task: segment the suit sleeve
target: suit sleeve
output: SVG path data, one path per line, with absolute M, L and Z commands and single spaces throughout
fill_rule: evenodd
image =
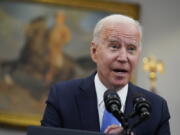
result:
M 56 127 L 62 127 L 62 122 L 60 112 L 58 108 L 59 107 L 58 104 L 57 90 L 55 86 L 55 85 L 51 87 L 50 92 L 48 97 L 48 101 L 47 99 L 46 104 L 47 104 L 44 112 L 43 118 L 41 122 L 42 127 L 43 126 Z
M 169 122 L 170 116 L 168 108 L 167 103 L 164 99 L 163 101 L 162 108 L 161 114 L 162 112 L 161 116 L 161 120 L 160 125 L 158 128 L 157 135 L 170 135 L 171 134 L 170 131 L 170 127 Z

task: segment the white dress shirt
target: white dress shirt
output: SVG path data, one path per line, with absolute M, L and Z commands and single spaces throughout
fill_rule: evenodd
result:
M 94 81 L 95 85 L 96 92 L 97 96 L 97 101 L 99 102 L 97 102 L 99 116 L 100 128 L 102 124 L 102 120 L 105 107 L 104 103 L 103 98 L 104 93 L 107 89 L 100 80 L 98 74 L 96 74 L 95 77 Z M 121 100 L 121 106 L 122 104 L 121 111 L 124 112 L 126 99 L 128 90 L 128 84 L 126 85 L 121 89 L 117 91 L 117 93 L 119 96 Z

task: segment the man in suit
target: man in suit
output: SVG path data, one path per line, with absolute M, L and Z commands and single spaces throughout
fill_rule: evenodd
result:
M 90 49 L 92 60 L 97 64 L 97 72 L 86 78 L 66 81 L 53 85 L 50 91 L 43 119 L 40 123 L 44 126 L 58 127 L 94 131 L 100 131 L 103 124 L 104 114 L 105 108 L 103 99 L 103 95 L 106 90 L 109 89 L 115 90 L 120 97 L 122 106 L 121 110 L 126 115 L 130 114 L 133 110 L 133 101 L 134 95 L 140 94 L 144 95 L 151 105 L 151 114 L 148 120 L 145 121 L 132 130 L 135 135 L 170 135 L 169 121 L 170 117 L 166 101 L 161 97 L 141 88 L 134 85 L 129 82 L 133 71 L 138 61 L 141 50 L 141 40 L 142 36 L 141 27 L 138 22 L 129 17 L 118 14 L 108 16 L 100 20 L 95 27 Z M 103 132 L 109 134 L 114 133 L 121 134 L 123 130 L 120 124 L 111 123 Z M 138 120 L 138 116 L 128 120 L 129 125 L 133 124 L 134 122 Z

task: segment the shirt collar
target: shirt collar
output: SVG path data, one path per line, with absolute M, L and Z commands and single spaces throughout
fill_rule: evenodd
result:
M 94 81 L 95 83 L 95 87 L 97 95 L 98 106 L 100 106 L 103 102 L 104 104 L 103 100 L 103 97 L 104 93 L 107 89 L 104 85 L 100 80 L 98 74 L 96 73 Z M 122 106 L 121 111 L 124 111 L 125 107 L 125 104 L 128 91 L 128 84 L 125 85 L 125 86 L 117 91 L 117 93 L 119 96 L 121 100 L 121 104 Z

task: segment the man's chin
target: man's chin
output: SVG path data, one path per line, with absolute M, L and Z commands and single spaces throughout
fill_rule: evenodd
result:
M 116 90 L 118 90 L 124 87 L 127 83 L 128 82 L 123 82 L 125 83 L 114 83 L 111 88 L 111 89 Z

